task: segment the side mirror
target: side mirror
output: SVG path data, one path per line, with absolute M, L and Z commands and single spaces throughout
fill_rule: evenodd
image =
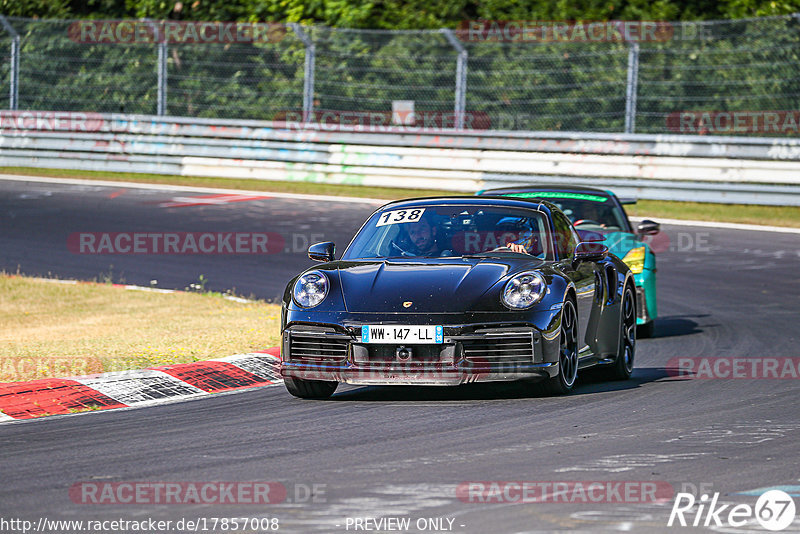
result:
M 600 261 L 604 259 L 608 256 L 609 251 L 608 247 L 596 242 L 581 242 L 576 247 L 574 252 L 573 261 Z
M 335 244 L 332 242 L 322 242 L 311 245 L 308 250 L 308 255 L 310 259 L 323 262 L 329 262 L 334 260 L 335 248 Z
M 591 242 L 596 243 L 605 241 L 605 236 L 601 233 L 589 230 L 575 229 L 579 237 L 581 242 Z
M 637 227 L 637 233 L 641 235 L 652 235 L 656 234 L 660 232 L 660 224 L 656 222 L 651 220 L 646 219 L 641 221 Z

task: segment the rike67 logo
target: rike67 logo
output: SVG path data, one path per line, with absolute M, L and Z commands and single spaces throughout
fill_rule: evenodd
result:
M 795 518 L 795 504 L 791 496 L 782 490 L 773 489 L 767 491 L 760 495 L 754 506 L 746 504 L 719 503 L 720 492 L 715 493 L 710 498 L 708 494 L 702 495 L 698 501 L 693 494 L 680 492 L 676 497 L 666 526 L 699 527 L 739 527 L 752 526 L 756 523 L 766 530 L 773 531 L 782 531 L 792 524 Z

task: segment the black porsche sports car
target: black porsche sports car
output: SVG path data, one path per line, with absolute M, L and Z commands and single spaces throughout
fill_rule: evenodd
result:
M 289 393 L 302 398 L 325 398 L 333 394 L 339 382 L 354 384 L 454 385 L 481 381 L 536 380 L 550 393 L 563 394 L 572 390 L 579 370 L 600 365 L 610 379 L 627 379 L 632 372 L 636 345 L 636 297 L 634 280 L 629 268 L 601 243 L 603 236 L 593 232 L 578 233 L 558 207 L 546 201 L 490 197 L 441 197 L 396 201 L 379 208 L 366 221 L 337 261 L 333 242 L 311 245 L 308 256 L 324 263 L 301 273 L 287 284 L 282 305 L 282 374 Z

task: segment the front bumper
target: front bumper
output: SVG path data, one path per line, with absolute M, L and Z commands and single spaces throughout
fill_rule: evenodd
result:
M 651 322 L 656 318 L 657 314 L 656 286 L 656 277 L 654 269 L 644 269 L 642 273 L 635 275 L 635 279 L 637 295 L 637 324 L 645 324 Z
M 282 354 L 285 355 L 281 368 L 282 376 L 311 380 L 333 381 L 359 385 L 458 385 L 464 383 L 548 378 L 558 374 L 557 336 L 550 332 L 543 332 L 530 325 L 519 325 L 499 327 L 445 326 L 444 343 L 427 345 L 365 344 L 360 342 L 357 326 L 298 324 L 284 330 L 282 341 Z

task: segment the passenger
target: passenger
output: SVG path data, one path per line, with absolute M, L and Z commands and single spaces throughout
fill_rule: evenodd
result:
M 507 248 L 513 252 L 533 255 L 537 255 L 542 252 L 537 233 L 531 229 L 529 225 L 524 221 L 518 221 L 510 222 L 507 220 L 501 220 L 498 224 L 496 230 L 500 237 L 500 240 L 503 242 L 499 248 Z

